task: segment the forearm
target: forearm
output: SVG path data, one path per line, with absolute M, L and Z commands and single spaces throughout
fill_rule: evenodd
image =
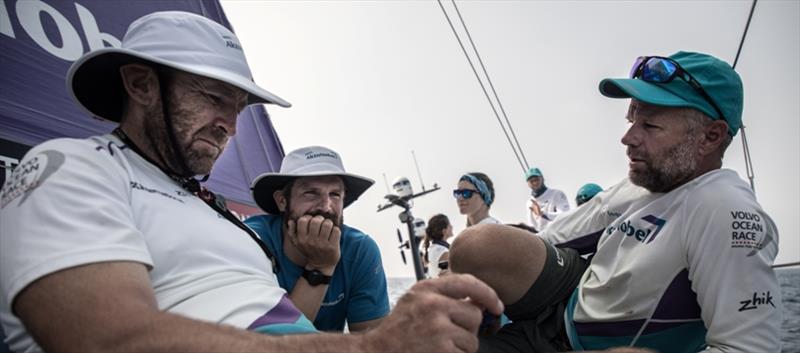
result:
M 302 277 L 298 278 L 292 291 L 289 295 L 289 297 L 295 305 L 309 320 L 314 321 L 317 315 L 329 285 L 323 284 L 312 286 Z
M 221 325 L 202 322 L 166 313 L 156 313 L 147 323 L 116 338 L 90 347 L 63 347 L 59 350 L 140 352 L 165 352 L 169 351 L 182 352 L 298 352 L 355 352 L 364 350 L 364 337 L 359 335 L 344 335 L 322 334 L 272 336 Z

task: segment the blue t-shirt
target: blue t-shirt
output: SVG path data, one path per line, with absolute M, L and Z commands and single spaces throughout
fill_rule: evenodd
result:
M 356 229 L 343 225 L 340 243 L 341 255 L 314 323 L 316 328 L 323 331 L 343 331 L 346 319 L 351 324 L 380 318 L 389 314 L 389 304 L 386 279 L 383 268 L 379 249 L 375 241 L 367 235 Z M 295 265 L 283 252 L 282 217 L 275 215 L 261 215 L 249 218 L 244 222 L 254 230 L 276 256 L 280 269 L 277 275 L 279 283 L 287 292 L 291 292 L 303 271 L 303 267 Z

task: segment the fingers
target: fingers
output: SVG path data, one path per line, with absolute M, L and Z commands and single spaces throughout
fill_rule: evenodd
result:
M 468 274 L 451 274 L 451 275 L 428 281 L 419 282 L 415 287 L 422 286 L 431 288 L 424 288 L 455 299 L 463 299 L 470 298 L 469 302 L 481 309 L 486 309 L 491 313 L 497 315 L 502 314 L 504 307 L 494 290 L 483 282 Z
M 295 221 L 291 219 L 287 221 L 287 235 L 291 242 L 295 245 L 297 244 L 297 233 L 296 235 L 297 226 Z
M 468 301 L 456 301 L 451 309 L 450 307 L 450 318 L 452 322 L 470 333 L 474 335 L 478 333 L 478 330 L 483 318 L 482 310 Z
M 307 265 L 320 270 L 332 270 L 338 262 L 340 257 L 340 247 L 341 229 L 332 221 L 320 215 L 315 216 L 305 215 L 296 220 L 294 226 L 296 237 L 291 243 L 306 257 Z M 292 222 L 286 222 L 291 226 Z
M 303 216 L 298 218 L 296 222 L 296 230 L 297 240 L 302 243 L 307 242 L 309 237 L 309 223 L 312 217 L 307 216 Z
M 316 221 L 318 217 L 322 219 L 318 222 L 320 223 L 319 230 L 319 237 L 321 241 L 329 241 L 334 226 L 333 222 L 320 216 L 316 216 L 313 221 Z
M 339 244 L 339 243 L 341 236 L 341 229 L 338 227 L 333 227 L 330 237 L 330 242 L 334 244 Z
M 439 317 L 434 320 L 426 331 L 434 335 L 429 336 L 429 341 L 428 351 L 435 352 L 476 352 L 478 348 L 479 342 L 478 336 L 474 333 L 461 327 L 456 326 L 444 317 Z
M 325 219 L 321 216 L 315 216 L 310 219 L 308 227 L 308 232 L 309 238 L 313 238 L 318 241 L 321 235 L 320 232 Z
M 320 215 L 314 216 L 306 215 L 299 218 L 297 224 L 301 234 L 303 235 L 304 240 L 311 241 L 319 241 L 326 242 L 330 241 L 333 230 L 339 228 L 330 220 Z
M 459 352 L 476 352 L 479 347 L 479 340 L 476 334 L 471 332 L 461 330 L 453 332 L 453 343 Z

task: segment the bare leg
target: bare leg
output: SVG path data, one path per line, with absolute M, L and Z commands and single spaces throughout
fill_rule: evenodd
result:
M 473 275 L 486 283 L 496 291 L 500 299 L 506 304 L 513 304 L 522 298 L 540 275 L 544 266 L 546 257 L 546 249 L 543 240 L 527 231 L 509 226 L 493 224 L 480 224 L 466 229 L 460 233 L 452 245 L 450 251 L 450 269 L 455 273 L 468 273 Z

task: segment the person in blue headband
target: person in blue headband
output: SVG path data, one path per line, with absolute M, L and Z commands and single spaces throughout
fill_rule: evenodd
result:
M 460 214 L 467 215 L 467 226 L 483 223 L 491 223 L 498 224 L 502 222 L 489 215 L 489 210 L 494 200 L 495 193 L 491 179 L 485 173 L 473 172 L 462 175 L 458 183 L 457 189 L 453 190 L 453 195 L 456 199 Z

